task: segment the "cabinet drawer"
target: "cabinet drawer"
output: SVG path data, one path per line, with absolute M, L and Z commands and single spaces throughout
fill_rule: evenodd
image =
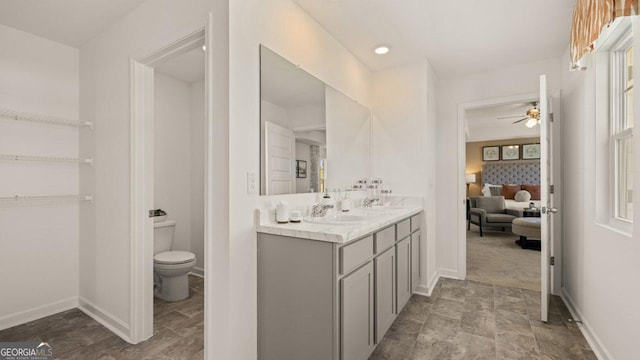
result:
M 421 221 L 421 214 L 417 214 L 411 217 L 411 231 L 412 233 L 419 229 L 420 229 Z
M 370 236 L 356 241 L 348 245 L 341 247 L 339 250 L 340 262 L 339 260 L 340 275 L 345 274 L 357 267 L 358 265 L 362 264 L 368 260 L 373 256 L 373 236 Z
M 379 231 L 374 234 L 375 254 L 379 254 L 385 250 L 393 246 L 396 240 L 395 233 L 395 226 L 393 225 L 391 226 Z
M 397 223 L 397 236 L 396 238 L 398 241 L 403 239 L 410 235 L 411 229 L 411 221 L 409 218 Z

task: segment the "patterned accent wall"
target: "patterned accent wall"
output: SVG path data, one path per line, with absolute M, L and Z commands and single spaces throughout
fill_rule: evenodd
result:
M 540 161 L 532 162 L 486 163 L 483 165 L 482 178 L 483 184 L 501 185 L 506 184 L 528 184 L 537 185 L 541 183 L 540 174 Z
M 319 192 L 320 185 L 319 176 L 319 169 L 320 149 L 318 145 L 310 145 L 310 163 L 308 167 L 308 173 L 310 180 L 310 186 L 315 192 Z

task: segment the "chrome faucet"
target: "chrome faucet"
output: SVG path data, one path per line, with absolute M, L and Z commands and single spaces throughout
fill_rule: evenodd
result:
M 312 207 L 311 212 L 311 216 L 314 217 L 320 217 L 325 216 L 329 209 L 333 208 L 335 206 L 331 205 L 329 205 L 317 204 Z
M 379 205 L 381 199 L 373 197 L 368 197 L 363 200 L 363 207 L 371 207 L 375 205 Z

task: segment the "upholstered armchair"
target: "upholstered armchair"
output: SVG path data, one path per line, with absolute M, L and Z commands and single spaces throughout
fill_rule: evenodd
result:
M 478 197 L 470 197 L 470 202 L 468 218 L 468 230 L 470 230 L 470 225 L 474 224 L 478 226 L 480 230 L 480 236 L 483 236 L 483 228 L 501 228 L 503 231 L 507 228 L 511 228 L 513 220 L 519 217 L 519 211 L 517 210 L 507 209 L 505 205 L 505 198 L 502 196 L 480 196 Z

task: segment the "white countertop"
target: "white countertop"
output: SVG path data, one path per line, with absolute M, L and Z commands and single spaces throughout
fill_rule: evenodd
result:
M 345 214 L 362 216 L 366 219 L 360 222 L 340 224 L 332 223 L 326 224 L 322 223 L 310 222 L 303 220 L 299 223 L 292 223 L 280 224 L 275 221 L 275 214 L 274 210 L 256 210 L 256 228 L 257 232 L 271 234 L 307 239 L 339 243 L 346 243 L 383 228 L 421 212 L 423 210 L 421 206 L 410 205 L 401 207 L 382 207 L 370 210 L 365 208 L 356 208 Z

